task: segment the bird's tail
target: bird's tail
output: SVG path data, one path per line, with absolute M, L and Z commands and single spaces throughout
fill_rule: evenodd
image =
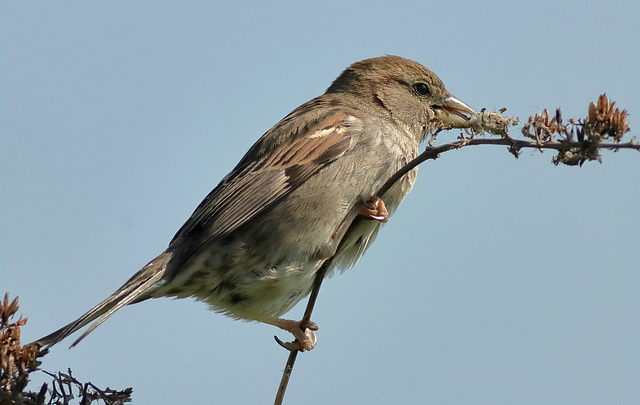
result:
M 121 287 L 115 292 L 76 320 L 48 335 L 34 342 L 41 347 L 49 347 L 61 341 L 72 334 L 95 320 L 95 322 L 88 328 L 82 334 L 71 346 L 75 346 L 91 332 L 118 310 L 124 306 L 137 301 L 143 298 L 143 294 L 159 282 L 162 278 L 165 272 L 167 265 L 173 254 L 170 252 L 163 252 L 134 275 Z

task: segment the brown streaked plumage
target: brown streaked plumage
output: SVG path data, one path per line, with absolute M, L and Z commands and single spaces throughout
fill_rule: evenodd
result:
M 194 297 L 209 304 L 212 309 L 234 318 L 270 323 L 292 332 L 297 339 L 292 349 L 311 350 L 315 343 L 315 333 L 301 331 L 299 323 L 279 318 L 310 292 L 315 274 L 325 260 L 334 255 L 333 267 L 344 268 L 355 264 L 375 238 L 380 226 L 397 207 L 411 189 L 416 177 L 415 170 L 405 176 L 380 200 L 375 194 L 382 184 L 401 167 L 417 155 L 419 144 L 438 126 L 466 127 L 473 110 L 450 94 L 436 75 L 418 63 L 396 56 L 384 56 L 354 63 L 335 80 L 324 94 L 298 107 L 263 135 L 249 150 L 236 166 L 203 201 L 171 241 L 167 250 L 151 261 L 113 294 L 75 321 L 36 342 L 49 347 L 94 321 L 74 344 L 83 338 L 122 306 L 154 297 Z

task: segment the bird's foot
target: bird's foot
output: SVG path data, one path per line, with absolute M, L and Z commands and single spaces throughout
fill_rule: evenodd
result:
M 279 318 L 269 323 L 293 334 L 295 338 L 295 340 L 291 342 L 284 342 L 276 336 L 274 336 L 277 343 L 284 348 L 290 351 L 300 351 L 302 352 L 312 350 L 315 346 L 317 339 L 316 334 L 313 332 L 318 330 L 318 325 L 311 321 L 309 321 L 303 325 L 300 321 L 287 320 Z
M 339 245 L 347 231 L 356 217 L 361 216 L 367 219 L 376 220 L 383 223 L 388 221 L 389 214 L 382 199 L 375 196 L 366 201 L 360 201 L 354 205 L 336 229 L 328 243 L 320 248 L 316 253 L 315 258 L 324 260 L 334 255 Z
M 389 218 L 389 214 L 383 201 L 377 196 L 375 196 L 368 200 L 369 201 L 359 203 L 360 215 L 365 217 L 369 219 L 376 220 L 380 222 L 387 222 Z

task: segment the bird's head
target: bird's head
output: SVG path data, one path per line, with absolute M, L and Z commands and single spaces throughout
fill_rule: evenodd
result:
M 441 80 L 436 74 L 417 62 L 400 57 L 388 55 L 356 62 L 343 71 L 328 89 L 326 93 L 349 93 L 367 103 L 368 107 L 380 111 L 392 120 L 406 128 L 421 141 L 439 127 L 454 128 L 466 128 L 470 126 L 470 117 L 477 114 L 473 109 L 449 93 Z

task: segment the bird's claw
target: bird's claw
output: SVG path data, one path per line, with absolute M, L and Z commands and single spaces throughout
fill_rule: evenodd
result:
M 361 215 L 369 219 L 376 220 L 380 222 L 387 222 L 389 218 L 389 214 L 383 201 L 383 200 L 376 196 L 375 196 L 365 202 L 361 202 L 361 210 L 360 215 Z
M 317 336 L 312 330 L 306 329 L 304 334 L 305 338 L 301 343 L 297 338 L 291 342 L 285 342 L 281 340 L 281 339 L 274 335 L 274 338 L 279 345 L 284 348 L 290 351 L 299 351 L 303 352 L 305 351 L 312 350 L 315 346 L 317 342 Z
M 277 343 L 284 348 L 290 351 L 298 350 L 302 352 L 312 350 L 317 342 L 317 337 L 314 331 L 318 330 L 318 326 L 310 320 L 304 323 L 297 321 L 281 319 L 278 319 L 268 323 L 270 323 L 293 334 L 295 338 L 293 342 L 284 342 L 276 336 L 274 336 Z

